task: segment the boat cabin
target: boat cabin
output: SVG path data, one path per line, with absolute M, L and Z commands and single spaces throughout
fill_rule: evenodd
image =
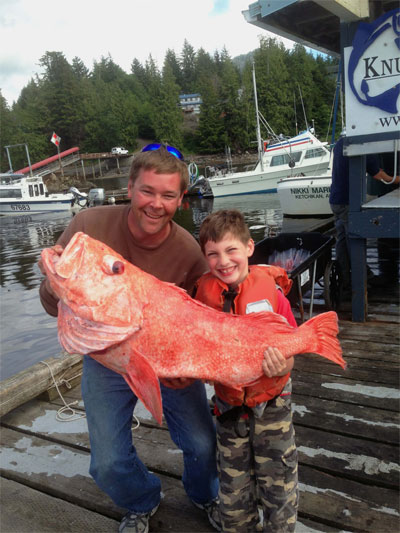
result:
M 33 198 L 47 197 L 48 193 L 47 189 L 41 177 L 27 177 L 23 174 L 0 174 L 0 198 L 28 199 Z

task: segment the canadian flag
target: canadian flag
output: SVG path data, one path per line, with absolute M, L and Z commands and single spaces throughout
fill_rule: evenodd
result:
M 57 146 L 59 146 L 61 140 L 61 136 L 60 138 L 54 131 L 53 134 L 51 138 L 51 142 L 55 144 Z

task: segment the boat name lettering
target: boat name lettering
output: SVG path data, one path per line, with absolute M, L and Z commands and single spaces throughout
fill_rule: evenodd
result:
M 327 195 L 319 194 L 295 194 L 295 199 L 323 199 L 327 197 Z
M 15 205 L 11 205 L 11 210 L 16 211 L 30 211 L 30 207 L 29 204 L 17 204 Z
M 312 187 L 312 189 L 311 189 L 313 193 L 330 193 L 330 186 L 324 186 L 322 187 Z
M 291 194 L 300 194 L 309 193 L 309 188 L 307 187 L 301 187 L 303 188 L 294 189 L 290 188 Z

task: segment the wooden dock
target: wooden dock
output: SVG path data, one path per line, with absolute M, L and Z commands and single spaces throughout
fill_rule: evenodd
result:
M 314 355 L 297 356 L 293 377 L 293 408 L 299 459 L 300 506 L 297 532 L 341 532 L 346 531 L 384 533 L 399 531 L 399 321 L 399 296 L 392 289 L 370 294 L 369 321 L 362 324 L 354 323 L 346 319 L 348 311 L 344 309 L 340 323 L 340 339 L 348 366 L 346 371 Z M 64 404 L 57 394 L 52 399 L 36 398 L 11 411 L 1 419 L 2 533 L 83 532 L 116 532 L 124 510 L 116 507 L 108 497 L 98 489 L 88 473 L 90 448 L 85 418 L 68 421 L 58 421 L 57 412 Z M 149 468 L 160 476 L 165 496 L 158 512 L 151 520 L 151 532 L 213 532 L 202 512 L 193 506 L 184 493 L 180 479 L 182 468 L 181 454 L 174 446 L 165 427 L 159 427 L 143 408 L 139 410 L 140 426 L 133 430 L 134 441 L 140 455 Z M 65 394 L 65 401 L 77 400 L 78 404 L 73 406 L 77 414 L 85 414 L 78 386 Z

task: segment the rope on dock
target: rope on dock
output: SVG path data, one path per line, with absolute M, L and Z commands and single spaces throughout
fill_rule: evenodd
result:
M 60 391 L 52 370 L 49 364 L 45 361 L 39 361 L 47 366 L 49 370 L 55 387 L 60 397 L 64 404 L 57 412 L 56 416 L 56 420 L 63 422 L 68 422 L 77 420 L 86 417 L 85 413 L 78 414 L 76 410 L 71 407 L 72 406 L 78 404 L 78 399 L 68 404 L 66 402 Z M 59 385 L 65 384 L 67 388 L 71 389 L 72 387 L 68 380 L 67 380 L 62 377 L 59 380 Z M 71 380 L 83 374 L 81 372 L 68 379 Z M 72 414 L 65 415 L 68 410 Z
M 60 398 L 63 402 L 64 406 L 60 408 L 57 412 L 56 416 L 56 420 L 63 422 L 68 422 L 77 420 L 82 418 L 86 418 L 86 414 L 82 413 L 78 414 L 76 410 L 71 407 L 72 406 L 78 404 L 78 399 L 68 404 L 66 402 L 59 389 L 58 385 L 65 385 L 69 389 L 73 388 L 72 387 L 69 381 L 63 378 L 63 376 L 60 377 L 58 383 L 55 378 L 52 370 L 50 366 L 47 362 L 43 361 L 38 361 L 48 367 L 55 387 L 58 393 Z M 140 422 L 134 413 L 133 416 L 133 420 L 136 425 L 132 427 L 132 432 L 140 427 Z M 79 373 L 69 378 L 70 381 L 82 375 L 82 372 Z M 72 414 L 65 415 L 68 410 Z

